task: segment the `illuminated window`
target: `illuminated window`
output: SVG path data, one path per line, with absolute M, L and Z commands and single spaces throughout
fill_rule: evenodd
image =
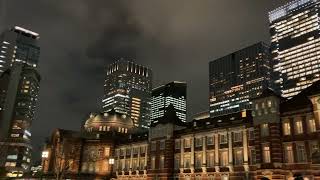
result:
M 140 154 L 145 154 L 146 150 L 146 148 L 147 147 L 143 146 L 141 147 L 140 148 Z
M 258 110 L 259 108 L 259 104 L 257 102 L 255 105 L 255 109 Z
M 15 138 L 20 136 L 20 134 L 10 134 L 12 135 L 10 136 Z
M 235 158 L 234 156 L 235 163 L 234 161 L 235 165 L 242 165 L 243 163 L 243 154 L 241 149 L 237 149 L 235 151 L 234 149 L 234 154 Z
M 145 158 L 140 158 L 140 162 L 138 163 L 140 163 L 139 168 L 140 170 L 144 170 L 145 168 Z
M 226 150 L 222 151 L 220 153 L 220 166 L 227 166 L 229 164 L 228 159 L 228 151 Z
M 233 141 L 236 142 L 242 142 L 242 132 L 233 132 Z
M 284 122 L 283 125 L 283 134 L 286 135 L 290 135 L 291 133 L 291 129 L 290 122 Z
M 212 136 L 207 136 L 207 145 L 213 145 L 214 144 L 214 140 Z
M 298 134 L 302 134 L 303 133 L 303 129 L 302 120 L 297 120 L 299 121 L 295 121 L 295 133 Z
M 133 170 L 137 170 L 138 168 L 138 161 L 135 157 L 133 160 L 132 158 L 132 168 Z
M 160 156 L 159 167 L 161 169 L 165 168 L 164 167 L 165 158 L 164 155 L 162 155 Z
M 15 167 L 16 166 L 16 162 L 6 162 L 5 165 L 5 167 Z
M 137 155 L 138 153 L 139 149 L 140 148 L 136 147 L 134 148 L 133 149 L 133 155 Z
M 125 169 L 128 170 L 130 169 L 130 159 L 126 159 L 125 162 Z
M 269 100 L 267 101 L 268 105 L 269 109 L 272 105 L 272 101 L 270 100 Z
M 312 156 L 314 153 L 319 151 L 319 145 L 317 141 L 312 141 L 314 142 L 310 142 L 309 146 L 310 144 L 310 152 Z
M 221 134 L 219 135 L 220 139 L 220 144 L 227 144 L 227 134 Z
M 196 153 L 195 156 L 195 168 L 200 169 L 202 165 L 202 153 Z
M 180 140 L 175 140 L 175 149 L 180 149 L 181 145 L 181 144 Z
M 130 156 L 131 154 L 131 148 L 127 148 L 126 151 L 126 156 Z
M 151 169 L 155 169 L 156 167 L 155 168 L 156 160 L 155 156 L 154 155 L 151 159 Z
M 270 152 L 270 148 L 268 144 L 264 144 L 262 148 L 263 148 L 263 162 L 266 163 L 270 163 L 271 161 Z
M 191 159 L 190 155 L 184 155 L 184 168 L 190 168 L 191 164 Z
M 284 148 L 285 148 L 284 150 L 285 158 L 285 162 L 288 163 L 293 163 L 294 161 L 294 156 L 293 151 L 291 143 L 290 145 L 285 145 Z
M 197 147 L 202 147 L 202 138 L 200 137 L 201 138 L 196 138 L 196 139 L 195 142 L 196 140 L 195 145 Z
M 302 143 L 298 143 L 296 144 L 297 154 L 297 161 L 300 162 L 306 162 L 306 154 L 305 145 Z
M 7 159 L 12 160 L 16 160 L 17 159 L 17 155 L 9 155 L 8 154 Z
M 316 132 L 316 124 L 315 119 L 310 119 L 308 120 L 309 132 L 311 133 Z
M 269 136 L 269 127 L 267 123 L 263 124 L 261 124 L 261 136 L 264 137 Z
M 184 139 L 184 148 L 190 148 L 191 146 L 191 139 Z
M 206 157 L 206 161 L 207 167 L 214 167 L 214 152 L 207 152 Z

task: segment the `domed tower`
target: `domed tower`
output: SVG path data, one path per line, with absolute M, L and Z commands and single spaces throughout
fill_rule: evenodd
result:
M 132 132 L 135 126 L 133 121 L 131 118 L 124 114 L 118 113 L 113 109 L 108 112 L 100 113 L 91 113 L 88 118 L 85 122 L 83 127 L 83 131 L 87 134 L 101 134 L 99 135 L 108 134 L 118 135 L 123 134 L 121 135 L 129 134 Z

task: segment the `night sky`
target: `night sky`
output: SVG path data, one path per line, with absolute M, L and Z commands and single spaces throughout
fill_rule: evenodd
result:
M 187 81 L 188 85 L 188 111 L 189 115 L 208 109 L 208 62 L 214 59 L 260 41 L 269 42 L 268 21 L 268 11 L 284 4 L 287 0 L 130 0 L 124 1 L 116 0 L 0 0 L 0 31 L 15 25 L 21 26 L 39 33 L 41 52 L 39 70 L 42 77 L 37 115 L 32 128 L 34 149 L 39 156 L 41 147 L 46 137 L 50 136 L 53 129 L 60 128 L 78 130 L 90 111 L 99 111 L 101 107 L 101 100 L 103 96 L 104 72 L 106 65 L 120 57 L 126 57 L 138 63 L 152 68 L 154 76 L 154 86 L 174 80 Z

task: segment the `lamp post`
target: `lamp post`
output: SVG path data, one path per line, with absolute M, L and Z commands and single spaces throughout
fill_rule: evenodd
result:
M 112 179 L 113 175 L 113 167 L 115 160 L 114 158 L 110 157 L 108 161 L 111 166 L 110 173 L 110 179 Z
M 41 156 L 42 158 L 42 162 L 41 166 L 42 164 L 41 170 L 41 174 L 40 179 L 42 179 L 43 174 L 45 170 L 47 167 L 47 163 L 49 156 L 49 151 L 45 151 L 47 150 L 43 151 L 42 152 Z

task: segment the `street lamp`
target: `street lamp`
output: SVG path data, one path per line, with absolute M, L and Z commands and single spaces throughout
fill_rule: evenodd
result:
M 113 175 L 113 166 L 115 162 L 115 159 L 111 157 L 110 156 L 108 163 L 109 161 L 110 166 L 111 164 L 110 175 L 110 179 L 112 179 Z
M 42 154 L 42 158 L 48 158 L 49 156 L 49 152 L 47 151 L 43 151 Z
M 110 165 L 114 165 L 114 158 L 109 158 L 109 163 Z

